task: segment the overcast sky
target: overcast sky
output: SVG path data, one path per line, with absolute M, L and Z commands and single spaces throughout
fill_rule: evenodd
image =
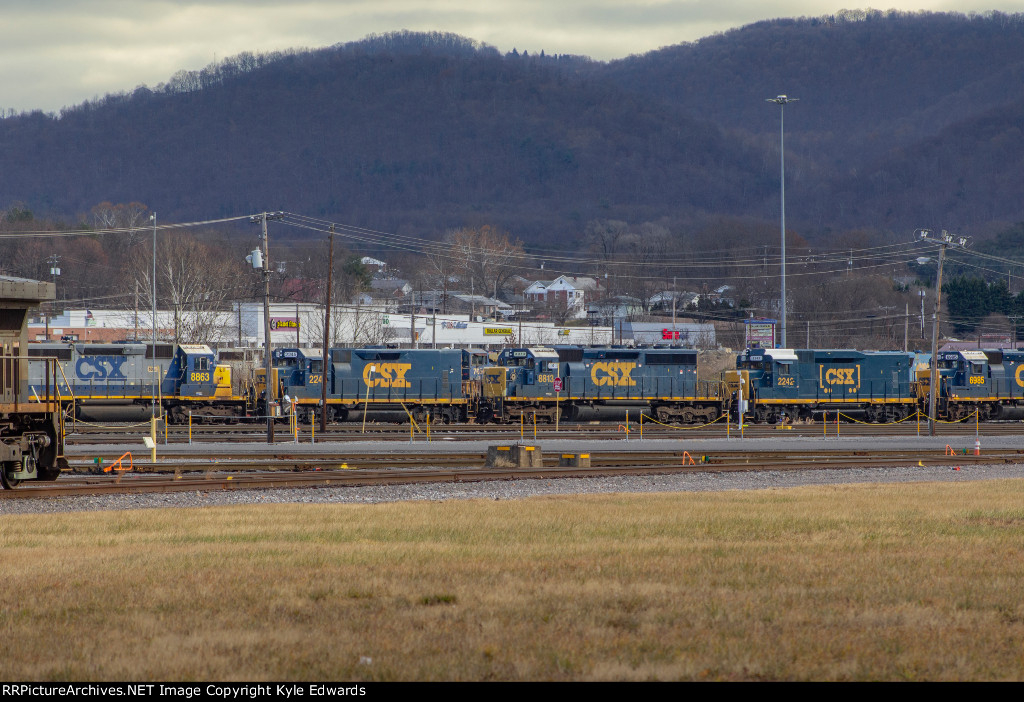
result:
M 202 2 L 135 0 L 0 0 L 0 109 L 59 111 L 61 107 L 101 96 L 164 82 L 178 70 L 195 70 L 243 51 L 259 52 L 290 48 L 318 48 L 396 30 L 451 32 L 495 46 L 498 50 L 580 54 L 601 60 L 620 58 L 699 38 L 764 19 L 821 16 L 846 8 L 866 8 L 874 5 L 820 0 L 210 0 Z M 1007 13 L 1024 12 L 1024 0 L 882 0 L 875 9 L 983 12 L 995 9 Z

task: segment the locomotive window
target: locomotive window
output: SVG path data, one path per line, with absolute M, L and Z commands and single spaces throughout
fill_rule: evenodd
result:
M 201 357 L 196 359 L 195 368 L 196 371 L 207 371 L 209 368 L 209 357 Z
M 742 361 L 738 364 L 740 370 L 763 370 L 763 362 L 757 361 Z
M 971 374 L 984 374 L 984 369 L 983 364 L 979 363 L 971 363 Z
M 791 375 L 791 364 L 787 363 L 781 363 L 781 361 L 778 365 L 778 373 L 782 375 L 787 375 L 785 376 Z
M 311 373 L 322 373 L 323 363 L 322 359 L 310 361 L 310 367 L 309 369 Z

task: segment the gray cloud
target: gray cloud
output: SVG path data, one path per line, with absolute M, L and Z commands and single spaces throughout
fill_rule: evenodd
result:
M 400 30 L 453 32 L 494 46 L 501 50 L 579 54 L 605 61 L 699 38 L 764 19 L 823 15 L 838 11 L 844 6 L 812 0 L 427 0 L 305 0 L 283 3 L 278 0 L 217 0 L 197 2 L 102 0 L 3 0 L 0 25 L 0 109 L 52 111 L 109 93 L 128 91 L 141 84 L 156 86 L 180 70 L 194 70 L 239 52 L 321 47 L 360 39 L 369 34 Z M 925 0 L 889 0 L 885 5 L 894 9 L 969 12 L 996 9 L 1006 12 L 1024 12 L 1024 0 Z

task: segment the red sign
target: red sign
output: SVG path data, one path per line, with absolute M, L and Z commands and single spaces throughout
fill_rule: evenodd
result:
M 684 333 L 676 330 L 671 330 L 666 328 L 662 330 L 662 340 L 681 340 Z
M 555 392 L 560 392 L 562 389 L 562 379 L 560 378 L 555 378 L 553 382 Z

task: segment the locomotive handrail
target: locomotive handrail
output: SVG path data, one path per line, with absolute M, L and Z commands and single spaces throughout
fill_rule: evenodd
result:
M 843 412 L 838 412 L 839 416 L 853 423 L 861 424 L 871 426 L 882 426 L 899 424 L 908 421 L 917 417 L 920 412 L 919 410 L 902 419 L 889 422 L 866 422 L 842 413 Z
M 702 425 L 684 426 L 679 426 L 663 423 L 641 412 L 641 419 L 646 419 L 669 428 L 681 430 L 692 430 L 704 428 L 720 422 L 728 415 L 720 415 L 719 417 L 712 421 Z

